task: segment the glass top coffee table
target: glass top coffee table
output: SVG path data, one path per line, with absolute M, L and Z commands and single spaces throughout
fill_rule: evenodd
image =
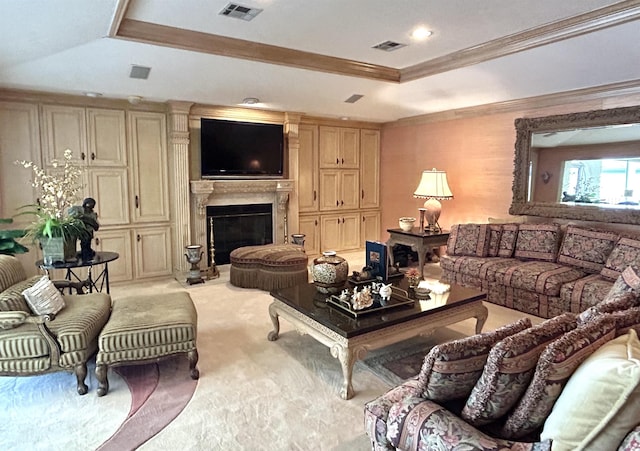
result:
M 486 293 L 477 290 L 452 284 L 448 293 L 439 294 L 430 293 L 429 299 L 417 300 L 412 304 L 399 306 L 354 317 L 326 301 L 329 295 L 318 292 L 315 286 L 310 283 L 273 291 L 269 294 L 274 298 L 269 307 L 269 312 L 274 328 L 268 335 L 268 340 L 273 341 L 277 340 L 280 328 L 279 317 L 286 319 L 300 332 L 309 335 L 329 348 L 332 356 L 340 361 L 344 379 L 340 394 L 343 399 L 353 398 L 352 376 L 353 366 L 356 360 L 364 358 L 369 351 L 393 344 L 418 335 L 428 335 L 438 328 L 471 318 L 476 318 L 476 333 L 480 333 L 488 315 L 487 309 L 482 302 L 486 297 Z

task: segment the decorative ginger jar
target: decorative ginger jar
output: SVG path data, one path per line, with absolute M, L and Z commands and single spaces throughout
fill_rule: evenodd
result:
M 338 293 L 343 289 L 349 273 L 349 266 L 347 261 L 343 258 L 337 255 L 335 251 L 325 251 L 322 256 L 314 259 L 312 266 L 312 275 L 314 283 L 318 291 L 323 293 L 332 294 Z

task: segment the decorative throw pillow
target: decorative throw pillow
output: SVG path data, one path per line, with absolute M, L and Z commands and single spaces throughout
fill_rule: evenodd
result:
M 500 240 L 502 236 L 502 231 L 503 229 L 501 224 L 489 224 L 490 235 L 488 257 L 494 257 L 498 256 L 500 243 Z
M 640 269 L 640 240 L 622 237 L 617 242 L 607 259 L 605 264 L 600 273 L 604 277 L 614 280 L 620 275 L 623 270 L 629 266 L 633 266 L 636 270 Z
M 628 432 L 636 426 L 640 417 L 640 342 L 635 331 L 631 330 L 626 334 L 618 337 L 603 345 L 582 363 L 571 376 L 544 425 L 541 435 L 542 439 L 552 439 L 554 451 L 571 451 L 580 449 L 601 450 L 616 450 Z
M 36 315 L 53 314 L 57 313 L 65 307 L 64 299 L 61 294 L 47 276 L 43 276 L 36 284 L 22 292 L 31 309 Z
M 487 424 L 500 418 L 512 408 L 525 391 L 533 375 L 539 356 L 547 345 L 569 331 L 576 327 L 576 318 L 574 314 L 566 313 L 501 340 L 491 350 L 482 374 L 472 391 L 461 413 L 462 417 L 475 427 Z
M 498 252 L 498 256 L 503 257 L 511 258 L 514 252 L 516 241 L 519 224 L 510 223 L 512 224 L 502 224 L 502 231 L 499 243 Z
M 554 262 L 557 257 L 558 250 L 561 234 L 559 225 L 555 224 L 520 224 L 518 230 L 514 254 L 515 258 L 538 260 Z
M 451 229 L 447 245 L 447 254 L 460 256 L 460 255 L 484 257 L 488 256 L 490 240 L 490 232 L 488 224 L 454 224 Z
M 24 323 L 24 322 L 29 315 L 29 313 L 22 311 L 11 311 L 7 312 L 0 312 L 0 329 L 9 329 L 14 328 Z
M 601 316 L 596 320 L 569 332 L 547 346 L 540 356 L 531 382 L 523 396 L 508 416 L 500 432 L 502 437 L 512 439 L 523 437 L 535 431 L 543 425 L 570 376 L 583 361 L 601 346 L 615 337 L 616 327 L 614 319 L 608 316 Z
M 615 233 L 582 228 L 570 225 L 565 232 L 559 252 L 557 260 L 558 263 L 566 264 L 580 268 L 592 273 L 597 273 L 601 271 L 607 259 L 619 238 Z
M 480 377 L 492 346 L 499 341 L 511 335 L 531 327 L 531 322 L 529 318 L 522 318 L 514 323 L 503 326 L 495 330 L 456 340 L 434 346 L 425 358 L 423 365 L 418 377 L 425 398 L 437 401 L 445 401 L 467 397 Z

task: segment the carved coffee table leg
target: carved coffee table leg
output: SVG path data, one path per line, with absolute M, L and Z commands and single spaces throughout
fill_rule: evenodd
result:
M 480 334 L 485 323 L 488 317 L 488 310 L 485 306 L 481 304 L 480 309 L 479 307 L 478 312 L 475 317 L 477 319 L 476 328 L 476 334 Z
M 278 339 L 280 326 L 279 321 L 279 316 L 277 312 L 274 304 L 272 303 L 269 307 L 269 314 L 273 324 L 274 329 L 268 333 L 268 341 L 274 341 Z
M 88 392 L 88 388 L 85 382 L 86 377 L 87 373 L 87 368 L 86 363 L 82 363 L 75 366 L 75 373 L 77 380 L 77 391 L 79 395 L 83 395 Z
M 98 396 L 103 396 L 107 394 L 109 389 L 109 384 L 107 376 L 108 370 L 108 366 L 105 364 L 100 364 L 96 366 L 95 374 L 96 372 L 96 377 L 98 381 L 98 387 L 97 392 Z
M 355 393 L 352 384 L 352 378 L 353 366 L 355 362 L 355 359 L 352 352 L 347 348 L 339 344 L 334 344 L 331 348 L 331 353 L 333 357 L 338 358 L 341 364 L 343 375 L 343 386 L 340 392 L 341 398 L 345 400 L 351 399 Z
M 198 355 L 197 349 L 196 349 L 189 351 L 187 355 L 189 361 L 190 369 L 190 377 L 196 381 L 199 377 L 199 371 L 196 367 L 199 358 Z

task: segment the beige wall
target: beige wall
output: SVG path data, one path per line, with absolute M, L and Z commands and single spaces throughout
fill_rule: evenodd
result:
M 445 230 L 455 223 L 472 222 L 486 222 L 488 217 L 503 217 L 508 215 L 512 194 L 512 180 L 515 134 L 514 119 L 521 117 L 536 117 L 580 111 L 636 105 L 640 104 L 640 97 L 625 96 L 609 98 L 549 108 L 542 108 L 493 114 L 486 112 L 481 115 L 455 118 L 455 112 L 448 112 L 441 121 L 435 115 L 387 124 L 383 127 L 381 141 L 381 205 L 382 209 L 381 240 L 386 241 L 388 237 L 387 228 L 398 228 L 398 218 L 402 216 L 420 217 L 418 209 L 424 202 L 411 196 L 419 182 L 421 171 L 434 168 L 447 171 L 449 185 L 454 195 L 454 200 L 443 200 L 440 224 Z

